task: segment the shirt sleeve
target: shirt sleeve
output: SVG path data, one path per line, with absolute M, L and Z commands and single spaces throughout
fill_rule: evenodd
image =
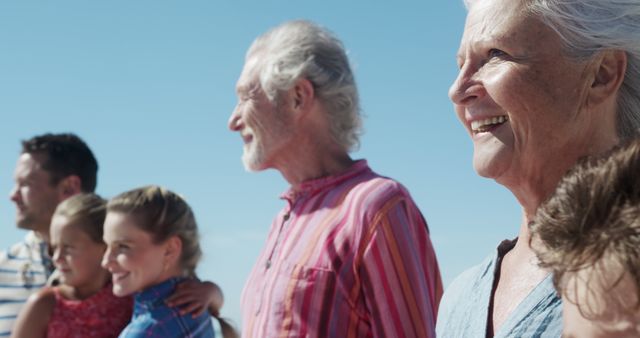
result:
M 174 336 L 171 331 L 170 323 L 163 321 L 153 320 L 150 316 L 146 318 L 141 320 L 140 319 L 132 321 L 121 333 L 118 337 L 135 338 L 160 337 L 170 337 Z
M 388 201 L 373 218 L 372 231 L 369 243 L 363 253 L 360 270 L 362 281 L 362 289 L 369 312 L 371 324 L 375 337 L 435 337 L 435 325 L 438 304 L 442 294 L 442 283 L 433 247 L 430 240 L 427 225 L 422 215 L 410 198 L 401 195 Z

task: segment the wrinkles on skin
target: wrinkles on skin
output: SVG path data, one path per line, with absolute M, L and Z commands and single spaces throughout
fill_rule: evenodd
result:
M 535 255 L 529 247 L 528 222 L 532 220 L 537 208 L 553 191 L 561 176 L 582 156 L 593 155 L 606 151 L 618 142 L 615 124 L 615 107 L 592 103 L 590 99 L 596 74 L 600 66 L 598 57 L 585 61 L 578 61 L 565 56 L 561 38 L 540 20 L 528 14 L 523 1 L 503 0 L 485 0 L 471 4 L 458 54 L 460 72 L 449 92 L 458 117 L 466 128 L 474 144 L 473 166 L 479 175 L 493 179 L 510 190 L 524 209 L 518 240 L 514 248 L 505 255 L 500 268 L 500 277 L 495 291 L 491 323 L 496 333 L 508 317 L 536 285 L 548 274 L 533 264 Z M 501 122 L 479 131 L 471 128 L 472 123 L 493 117 L 505 117 Z

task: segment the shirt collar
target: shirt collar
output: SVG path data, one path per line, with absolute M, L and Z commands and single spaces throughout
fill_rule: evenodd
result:
M 346 170 L 335 175 L 328 176 L 304 181 L 294 186 L 292 186 L 280 196 L 283 199 L 287 200 L 291 203 L 300 198 L 318 191 L 332 187 L 350 178 L 366 171 L 371 171 L 366 160 L 362 159 L 356 161 Z
M 147 288 L 140 292 L 135 295 L 135 303 L 147 307 L 151 307 L 154 303 L 161 302 L 163 303 L 165 298 L 169 296 L 174 290 L 177 284 L 184 280 L 184 277 L 175 277 L 167 280 L 163 282 Z
M 29 247 L 38 251 L 43 266 L 45 270 L 45 274 L 48 279 L 55 269 L 55 267 L 51 259 L 49 252 L 49 247 L 46 241 L 45 241 L 33 231 L 29 231 L 25 238 L 25 242 Z

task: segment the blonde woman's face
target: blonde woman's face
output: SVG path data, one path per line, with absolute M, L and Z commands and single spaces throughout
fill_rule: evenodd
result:
M 152 236 L 138 227 L 135 223 L 135 218 L 123 213 L 113 212 L 108 212 L 105 220 L 104 231 L 104 241 L 108 245 L 102 261 L 102 266 L 112 274 L 113 290 L 114 294 L 121 297 L 142 291 L 147 288 L 160 283 L 171 277 L 168 273 L 169 268 L 165 260 L 166 252 L 166 247 L 165 243 L 157 244 L 153 243 Z

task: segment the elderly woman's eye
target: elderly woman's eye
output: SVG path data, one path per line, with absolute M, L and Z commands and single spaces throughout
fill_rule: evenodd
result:
M 489 50 L 488 54 L 489 58 L 498 57 L 503 57 L 507 55 L 504 51 L 497 49 L 493 48 Z

